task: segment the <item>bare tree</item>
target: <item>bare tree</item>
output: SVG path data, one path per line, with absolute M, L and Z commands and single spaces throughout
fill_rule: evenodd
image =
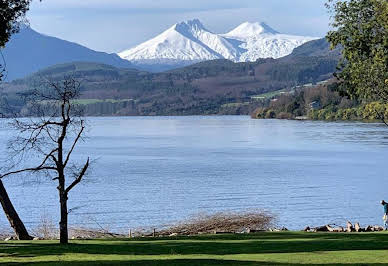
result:
M 36 89 L 30 93 L 29 100 L 29 109 L 31 113 L 35 118 L 23 119 L 16 119 L 12 122 L 12 126 L 19 132 L 18 136 L 11 142 L 9 147 L 10 151 L 16 155 L 24 156 L 33 154 L 35 158 L 39 155 L 41 161 L 35 167 L 29 167 L 19 170 L 14 170 L 0 176 L 4 177 L 21 173 L 26 172 L 38 173 L 42 172 L 52 177 L 52 180 L 58 182 L 57 188 L 59 193 L 60 211 L 60 244 L 68 244 L 68 209 L 67 205 L 69 193 L 83 178 L 89 167 L 89 157 L 82 166 L 75 163 L 71 163 L 71 158 L 77 145 L 82 138 L 85 130 L 85 122 L 81 115 L 78 107 L 74 100 L 79 97 L 80 91 L 80 83 L 73 78 L 66 78 L 62 81 L 52 82 L 47 82 L 43 88 Z M 73 177 L 70 181 L 68 177 Z

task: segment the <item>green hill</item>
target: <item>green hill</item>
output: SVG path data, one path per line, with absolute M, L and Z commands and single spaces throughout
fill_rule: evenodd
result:
M 286 57 L 278 59 L 260 59 L 255 62 L 243 63 L 236 63 L 226 60 L 217 60 L 203 62 L 179 69 L 162 73 L 151 73 L 134 69 L 121 69 L 109 65 L 83 62 L 79 62 L 57 65 L 44 69 L 24 79 L 20 79 L 7 84 L 2 89 L 3 98 L 16 99 L 13 94 L 27 90 L 35 86 L 44 79 L 58 80 L 70 75 L 80 80 L 82 84 L 82 98 L 102 100 L 106 99 L 123 100 L 131 99 L 134 103 L 124 109 L 116 103 L 108 103 L 116 106 L 106 107 L 107 102 L 100 102 L 100 107 L 94 106 L 88 114 L 93 115 L 159 115 L 246 114 L 248 114 L 254 110 L 259 103 L 252 96 L 279 90 L 290 91 L 293 87 L 309 83 L 315 83 L 330 78 L 335 70 L 339 58 L 338 54 L 329 51 L 327 43 L 321 40 L 317 40 L 306 44 L 300 47 L 292 54 Z M 110 110 L 106 112 L 98 112 L 99 108 Z M 15 104 L 22 108 L 20 103 Z

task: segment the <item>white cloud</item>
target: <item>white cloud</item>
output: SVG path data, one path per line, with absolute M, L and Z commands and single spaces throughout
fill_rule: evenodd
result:
M 272 27 L 281 32 L 293 34 L 315 36 L 323 36 L 327 30 L 328 18 L 323 5 L 326 0 L 220 0 L 198 0 L 194 1 L 180 0 L 66 0 L 45 0 L 41 2 L 34 1 L 29 16 L 32 27 L 40 32 L 82 44 L 93 49 L 110 52 L 118 52 L 140 43 L 160 33 L 173 24 L 188 19 L 199 18 L 208 29 L 218 33 L 227 31 L 245 21 L 265 21 Z

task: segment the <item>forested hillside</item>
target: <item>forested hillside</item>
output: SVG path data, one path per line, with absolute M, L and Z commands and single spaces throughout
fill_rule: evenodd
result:
M 202 62 L 191 66 L 163 73 L 151 73 L 134 69 L 121 69 L 107 65 L 84 62 L 77 62 L 53 66 L 24 79 L 14 81 L 4 85 L 1 92 L 3 101 L 7 100 L 13 107 L 15 111 L 23 110 L 24 104 L 16 99 L 16 94 L 41 85 L 44 80 L 59 80 L 66 76 L 70 75 L 80 80 L 82 84 L 82 104 L 86 107 L 87 115 L 189 115 L 212 114 L 249 114 L 260 104 L 260 95 L 274 91 L 283 90 L 288 91 L 297 86 L 309 83 L 315 83 L 330 78 L 335 70 L 339 57 L 338 51 L 330 52 L 327 42 L 323 40 L 316 40 L 301 46 L 292 54 L 286 57 L 278 59 L 261 59 L 255 62 L 245 63 L 236 63 L 226 60 L 218 60 Z M 27 114 L 25 107 L 22 113 Z

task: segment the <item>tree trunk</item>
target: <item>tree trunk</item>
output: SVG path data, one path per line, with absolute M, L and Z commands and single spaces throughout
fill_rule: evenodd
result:
M 60 205 L 61 219 L 59 224 L 60 226 L 60 244 L 68 244 L 68 219 L 67 200 L 68 200 L 67 193 L 64 191 L 60 191 Z
M 32 238 L 28 233 L 23 223 L 17 213 L 10 199 L 1 179 L 0 180 L 0 198 L 1 204 L 8 220 L 16 235 L 19 240 L 31 240 Z

